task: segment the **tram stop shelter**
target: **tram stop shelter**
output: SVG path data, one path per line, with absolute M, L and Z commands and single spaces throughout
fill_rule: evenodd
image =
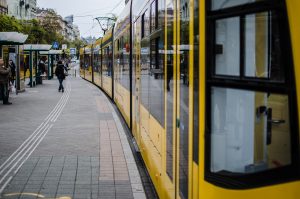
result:
M 29 84 L 31 88 L 32 87 L 36 86 L 38 84 L 42 84 L 42 79 L 41 72 L 38 65 L 39 59 L 39 54 L 44 51 L 48 51 L 51 49 L 52 45 L 44 44 L 27 44 L 25 45 L 24 46 L 24 53 L 28 55 L 29 55 L 29 70 L 30 76 L 29 74 L 30 80 Z
M 50 50 L 48 51 L 44 51 L 40 52 L 40 55 L 44 56 L 48 56 L 48 80 L 53 79 L 54 73 L 54 66 L 56 66 L 55 57 L 63 54 L 63 51 L 61 50 Z
M 16 32 L 0 32 L 0 55 L 4 60 L 6 64 L 7 64 L 9 60 L 11 60 L 15 63 L 16 69 L 16 75 L 15 79 L 16 87 L 16 93 L 25 89 L 24 82 L 24 78 L 20 71 L 23 66 L 23 63 L 21 57 L 20 51 L 20 47 L 24 44 L 28 37 L 28 35 Z

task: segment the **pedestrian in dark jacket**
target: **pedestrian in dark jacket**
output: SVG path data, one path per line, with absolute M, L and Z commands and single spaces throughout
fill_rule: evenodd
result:
M 63 81 L 65 78 L 65 73 L 64 66 L 62 62 L 63 61 L 58 61 L 58 64 L 55 71 L 55 75 L 56 75 L 59 81 L 59 88 L 58 90 L 60 93 L 61 89 L 63 93 L 64 92 Z
M 8 101 L 9 95 L 8 85 L 9 81 L 10 74 L 11 72 L 9 66 L 7 69 L 4 65 L 4 63 L 3 59 L 0 59 L 0 86 L 1 94 L 3 102 L 4 105 L 8 105 L 13 104 Z
M 11 60 L 9 60 L 9 67 L 11 71 L 11 75 L 10 80 L 11 84 L 14 85 L 14 83 L 16 76 L 16 67 L 13 61 Z

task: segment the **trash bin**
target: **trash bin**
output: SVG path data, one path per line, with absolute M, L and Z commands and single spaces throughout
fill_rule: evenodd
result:
M 42 84 L 42 77 L 40 72 L 38 72 L 36 78 L 36 84 Z

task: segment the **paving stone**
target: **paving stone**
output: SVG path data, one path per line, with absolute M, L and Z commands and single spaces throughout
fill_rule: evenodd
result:
M 143 188 L 138 184 L 141 182 L 134 159 L 129 145 L 124 144 L 128 141 L 120 122 L 116 117 L 116 113 L 112 112 L 112 107 L 106 96 L 93 86 L 79 79 L 68 79 L 65 83 L 72 85 L 72 94 L 68 102 L 47 135 L 38 147 L 13 178 L 10 184 L 3 192 L 16 192 L 29 191 L 39 193 L 48 198 L 53 198 L 67 195 L 71 198 L 107 198 L 111 199 L 116 198 L 132 198 L 136 192 L 143 193 Z M 57 80 L 53 81 L 46 80 L 43 84 L 33 89 L 39 93 L 31 92 L 26 92 L 21 94 L 13 101 L 14 105 L 11 109 L 18 108 L 8 113 L 0 106 L 0 112 L 10 117 L 19 123 L 12 124 L 20 130 L 19 134 L 14 136 L 10 133 L 10 139 L 18 138 L 20 142 L 6 142 L 12 145 L 21 143 L 40 125 L 56 105 L 60 99 L 62 93 L 57 93 Z M 0 139 L 0 164 L 6 160 L 13 151 L 8 151 L 2 144 Z M 3 118 L 0 118 L 0 124 L 3 129 L 10 129 L 4 125 Z M 18 112 L 24 113 L 27 117 L 18 116 Z M 7 132 L 1 130 L 0 137 Z M 130 183 L 135 183 L 135 185 L 131 187 Z M 38 115 L 40 117 L 31 117 L 31 116 Z M 29 123 L 28 117 L 32 118 Z

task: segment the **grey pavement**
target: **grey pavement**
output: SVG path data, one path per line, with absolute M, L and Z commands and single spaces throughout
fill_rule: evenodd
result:
M 69 77 L 65 83 L 65 93 L 57 91 L 58 80 L 49 80 L 43 81 L 43 85 L 39 85 L 34 88 L 27 88 L 26 92 L 11 96 L 12 106 L 6 106 L 0 105 L 0 198 L 29 198 L 50 198 L 71 199 L 107 198 L 111 199 L 118 198 L 126 199 L 137 198 L 146 198 L 140 176 L 121 123 L 110 102 L 99 89 L 80 78 Z

